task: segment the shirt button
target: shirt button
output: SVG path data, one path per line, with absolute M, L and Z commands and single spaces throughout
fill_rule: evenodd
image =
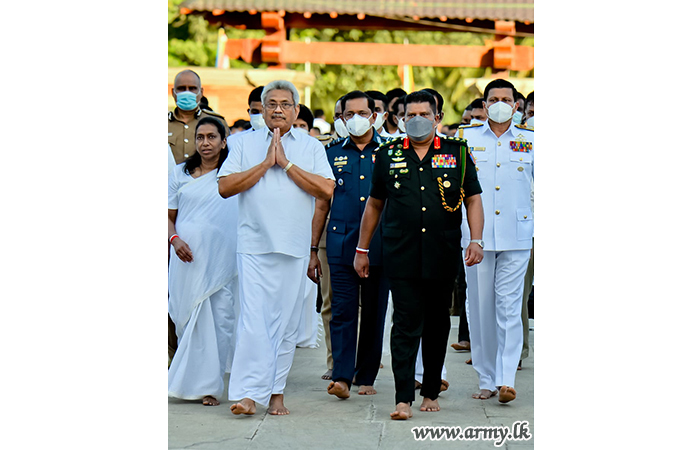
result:
M 184 125 L 184 128 L 187 129 L 190 127 L 188 125 Z
M 338 228 L 334 226 L 333 229 L 334 231 Z
M 365 178 L 365 176 L 364 175 L 360 175 L 360 180 L 364 180 Z
M 360 201 L 365 201 L 366 200 L 365 197 L 360 197 Z
M 189 157 L 189 156 L 186 152 L 184 155 L 185 158 Z
M 498 191 L 500 190 L 500 186 L 496 186 L 495 188 L 497 192 Z
M 523 158 L 522 157 L 518 160 L 523 161 Z
M 422 191 L 426 189 L 425 188 L 424 186 L 421 186 L 421 189 Z
M 500 210 L 496 210 L 495 213 L 497 215 L 501 214 L 500 213 Z
M 497 144 L 499 146 L 501 146 L 501 142 L 499 140 Z
M 497 162 L 496 165 L 498 167 L 502 166 L 501 165 L 500 162 Z
M 422 211 L 426 211 L 426 207 L 422 207 Z
M 426 229 L 424 228 L 422 228 L 422 232 L 426 232 Z
M 422 173 L 423 169 L 422 166 L 421 168 L 420 166 L 419 171 L 421 171 Z
M 189 142 L 187 138 L 185 138 L 184 141 L 186 143 L 188 143 Z
M 362 155 L 360 156 L 362 160 L 363 159 L 365 158 L 365 155 Z

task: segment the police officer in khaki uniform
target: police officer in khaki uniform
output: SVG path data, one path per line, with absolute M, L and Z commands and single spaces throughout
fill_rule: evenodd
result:
M 404 99 L 407 137 L 386 142 L 377 152 L 369 199 L 363 215 L 354 265 L 359 276 L 365 278 L 369 275 L 371 258 L 370 241 L 382 218 L 383 265 L 390 284 L 394 306 L 393 325 L 391 335 L 392 367 L 395 379 L 396 409 L 391 415 L 392 419 L 406 420 L 413 415 L 410 406 L 414 398 L 414 371 L 419 342 L 422 337 L 424 375 L 420 395 L 424 397 L 420 411 L 440 411 L 437 399 L 441 385 L 441 375 L 451 324 L 449 311 L 454 283 L 458 270 L 456 259 L 461 256 L 461 203 L 465 203 L 472 239 L 466 249 L 465 261 L 468 266 L 478 264 L 483 257 L 482 242 L 483 211 L 480 196 L 481 191 L 474 165 L 467 152 L 467 143 L 461 140 L 436 136 L 437 106 L 432 94 L 418 91 L 410 94 Z
M 168 113 L 168 141 L 177 164 L 181 163 L 195 152 L 195 143 L 194 136 L 197 123 L 203 117 L 212 116 L 222 121 L 226 127 L 228 137 L 229 128 L 224 117 L 209 110 L 203 110 L 199 106 L 203 94 L 200 77 L 193 70 L 184 70 L 176 75 L 173 85 L 172 94 L 177 106 L 174 110 Z

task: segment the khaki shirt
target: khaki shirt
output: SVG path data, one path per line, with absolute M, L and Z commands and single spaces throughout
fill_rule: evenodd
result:
M 194 154 L 195 150 L 195 129 L 199 119 L 209 116 L 214 117 L 222 121 L 226 129 L 226 135 L 224 139 L 230 134 L 228 125 L 224 117 L 214 112 L 206 110 L 198 109 L 193 120 L 186 124 L 177 118 L 175 112 L 179 110 L 176 107 L 175 110 L 168 113 L 168 142 L 172 150 L 176 163 L 180 164 L 188 157 Z

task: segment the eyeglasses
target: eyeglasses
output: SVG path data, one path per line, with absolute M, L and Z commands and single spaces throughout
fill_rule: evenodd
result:
M 265 108 L 270 110 L 273 111 L 280 107 L 283 111 L 287 111 L 292 109 L 295 105 L 291 103 L 280 103 L 282 104 L 274 103 L 267 103 L 263 105 Z

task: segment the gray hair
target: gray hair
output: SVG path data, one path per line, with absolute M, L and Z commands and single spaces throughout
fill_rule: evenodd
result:
M 261 94 L 262 103 L 265 104 L 269 93 L 273 90 L 284 90 L 288 91 L 292 94 L 293 100 L 295 106 L 299 105 L 300 101 L 300 97 L 298 92 L 295 86 L 291 82 L 284 80 L 276 80 L 267 84 L 263 90 Z

